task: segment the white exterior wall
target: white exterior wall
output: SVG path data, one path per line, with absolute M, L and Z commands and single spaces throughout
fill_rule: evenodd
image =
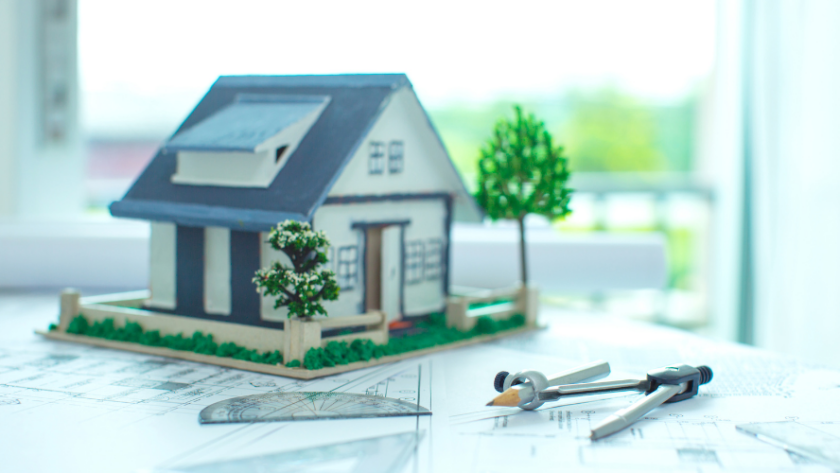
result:
M 378 119 L 329 192 L 328 197 L 369 196 L 385 196 L 397 194 L 442 194 L 435 198 L 364 203 L 322 205 L 313 216 L 313 228 L 325 231 L 332 244 L 328 254 L 330 261 L 326 267 L 338 273 L 337 261 L 340 248 L 352 246 L 357 248 L 357 276 L 352 288 L 342 290 L 337 301 L 323 303 L 330 316 L 348 316 L 362 313 L 365 290 L 364 257 L 364 229 L 352 229 L 353 224 L 392 221 L 411 221 L 404 229 L 403 244 L 419 241 L 427 251 L 433 242 L 440 252 L 438 274 L 428 278 L 423 267 L 418 282 L 405 282 L 403 296 L 404 315 L 411 316 L 441 310 L 445 307 L 444 278 L 447 263 L 445 251 L 449 237 L 446 233 L 446 207 L 443 194 L 454 196 L 454 217 L 461 211 L 463 218 L 470 219 L 476 216 L 472 202 L 462 202 L 462 183 L 416 97 L 411 89 L 405 88 L 394 93 Z M 383 142 L 385 149 L 383 174 L 369 174 L 370 142 Z M 389 173 L 388 148 L 391 141 L 401 141 L 403 145 L 402 172 Z M 261 267 L 267 267 L 274 261 L 290 262 L 285 255 L 270 248 L 266 242 L 267 234 L 262 234 Z M 262 318 L 269 320 L 286 320 L 287 309 L 274 310 L 272 299 L 262 298 Z M 406 255 L 403 255 L 403 274 L 408 272 Z
M 176 267 L 177 263 L 176 250 L 176 224 L 164 222 L 151 222 L 150 243 L 150 281 L 149 286 L 151 295 L 145 306 L 173 310 L 176 306 Z
M 274 163 L 274 156 L 272 152 L 266 151 L 257 153 L 249 152 L 210 152 L 182 151 L 177 153 L 176 162 L 176 173 L 172 175 L 171 180 L 174 184 L 195 185 L 205 185 L 231 187 L 266 187 L 278 172 L 281 166 Z
M 253 152 L 229 152 L 183 151 L 177 153 L 176 162 L 176 173 L 171 177 L 172 183 L 190 185 L 209 185 L 229 187 L 269 187 L 288 159 L 295 151 L 302 140 L 330 101 L 326 97 L 319 107 L 256 147 Z M 275 160 L 276 150 L 282 146 L 287 146 L 279 161 Z
M 231 257 L 230 232 L 229 228 L 213 227 L 206 227 L 205 232 L 204 244 L 205 248 L 204 283 L 204 299 L 205 313 L 221 315 L 230 315 L 231 311 Z
M 453 168 L 449 158 L 429 125 L 422 108 L 411 90 L 406 88 L 394 93 L 389 103 L 330 191 L 329 197 L 356 195 L 444 192 L 454 194 L 462 187 L 459 176 Z M 368 170 L 371 141 L 379 141 L 385 143 L 385 161 L 383 174 L 371 175 Z M 403 141 L 403 172 L 394 174 L 388 172 L 388 144 L 393 140 Z
M 337 257 L 341 247 L 354 246 L 358 248 L 357 277 L 352 289 L 342 290 L 337 301 L 327 302 L 323 305 L 331 316 L 355 315 L 364 312 L 363 301 L 365 288 L 364 259 L 364 229 L 352 229 L 353 223 L 368 223 L 410 220 L 409 224 L 404 227 L 404 244 L 410 242 L 421 242 L 425 248 L 431 240 L 440 241 L 442 253 L 448 239 L 445 230 L 446 209 L 443 199 L 427 200 L 391 201 L 359 204 L 324 205 L 316 211 L 313 223 L 315 230 L 324 230 L 332 244 L 330 254 L 331 260 L 328 267 L 337 272 Z M 445 302 L 443 288 L 443 278 L 445 255 L 441 254 L 441 266 L 437 276 L 433 279 L 427 279 L 424 273 L 417 283 L 405 283 L 403 304 L 406 316 L 419 315 L 443 309 Z M 403 272 L 407 271 L 404 254 Z
M 454 196 L 463 186 L 443 147 L 439 141 L 413 91 L 405 88 L 394 93 L 378 119 L 329 192 L 328 197 L 336 197 L 405 194 L 448 194 Z M 316 211 L 313 221 L 314 229 L 325 231 L 331 242 L 331 269 L 338 272 L 337 261 L 340 247 L 353 246 L 358 248 L 357 279 L 352 289 L 342 290 L 337 301 L 324 303 L 331 316 L 353 315 L 364 312 L 364 230 L 351 228 L 354 223 L 410 220 L 410 224 L 405 227 L 403 239 L 403 252 L 408 242 L 421 242 L 426 249 L 432 241 L 440 243 L 440 268 L 435 279 L 429 279 L 423 274 L 420 281 L 415 283 L 404 281 L 403 308 L 406 316 L 419 315 L 443 309 L 445 305 L 443 282 L 446 260 L 445 250 L 449 237 L 445 230 L 446 210 L 443 197 L 436 199 L 385 201 L 364 204 L 324 205 Z M 382 174 L 370 174 L 369 169 L 370 142 L 383 142 L 385 153 Z M 389 143 L 400 140 L 403 144 L 402 172 L 390 173 L 388 159 Z M 409 271 L 405 253 L 403 259 L 403 275 Z M 457 197 L 455 203 L 457 213 L 458 202 Z

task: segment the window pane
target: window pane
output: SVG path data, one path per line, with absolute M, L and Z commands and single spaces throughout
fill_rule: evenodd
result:
M 355 285 L 358 273 L 358 250 L 356 246 L 346 246 L 340 248 L 338 252 L 337 280 L 342 290 L 352 289 Z
M 382 174 L 384 171 L 384 148 L 385 146 L 383 142 L 372 141 L 370 144 L 369 171 L 370 174 Z
M 407 285 L 420 282 L 423 278 L 424 264 L 424 244 L 420 241 L 412 241 L 406 243 L 406 265 L 405 272 Z
M 443 245 L 440 239 L 430 239 L 427 244 L 425 253 L 424 264 L 425 279 L 430 280 L 439 279 L 441 275 L 441 266 Z
M 403 168 L 403 141 L 391 141 L 389 145 L 389 173 L 398 173 L 402 172 Z

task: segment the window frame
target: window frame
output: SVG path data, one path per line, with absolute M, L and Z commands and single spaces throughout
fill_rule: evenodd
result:
M 388 147 L 388 168 L 389 174 L 395 174 L 402 173 L 404 169 L 404 142 L 401 140 L 390 140 Z
M 385 142 L 381 141 L 370 141 L 369 146 L 368 169 L 368 175 L 382 175 L 385 171 Z
M 359 250 L 358 245 L 346 245 L 338 248 L 336 264 L 336 279 L 339 285 L 341 291 L 350 290 L 354 289 L 358 280 L 359 264 Z M 344 255 L 349 252 L 352 252 L 354 256 L 351 258 L 344 259 Z
M 425 250 L 424 251 L 424 280 L 439 280 L 443 274 L 443 251 L 444 247 L 442 238 L 432 238 L 427 241 Z
M 421 240 L 413 240 L 405 242 L 405 266 L 404 270 L 405 278 L 405 284 L 418 284 L 424 280 L 425 243 Z

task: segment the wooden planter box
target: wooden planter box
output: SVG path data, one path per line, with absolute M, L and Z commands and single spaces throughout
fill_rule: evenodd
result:
M 58 327 L 51 331 L 35 331 L 49 339 L 75 342 L 148 354 L 182 359 L 233 368 L 301 379 L 312 379 L 450 349 L 484 342 L 536 329 L 537 291 L 532 288 L 519 287 L 500 291 L 475 292 L 471 295 L 450 297 L 447 303 L 447 325 L 465 331 L 473 328 L 479 315 L 501 320 L 519 312 L 526 317 L 526 324 L 520 328 L 405 353 L 315 370 L 272 365 L 141 344 L 66 333 L 71 321 L 79 314 L 84 315 L 91 323 L 111 318 L 117 326 L 124 326 L 126 322 L 138 322 L 145 331 L 158 330 L 162 335 L 190 334 L 197 331 L 212 335 L 218 343 L 229 342 L 262 352 L 280 350 L 285 361 L 303 360 L 306 352 L 312 347 L 325 347 L 330 341 L 345 341 L 349 343 L 356 339 L 369 339 L 377 344 L 387 344 L 389 337 L 386 315 L 380 311 L 353 316 L 329 318 L 320 316 L 307 321 L 296 319 L 286 320 L 284 330 L 214 321 L 155 312 L 142 308 L 149 291 L 142 291 L 83 298 L 76 291 L 68 290 L 61 293 L 61 308 Z M 367 330 L 350 334 L 323 337 L 322 332 L 328 330 L 364 326 Z M 501 299 L 509 299 L 513 301 L 474 309 L 468 308 L 476 303 L 490 303 Z

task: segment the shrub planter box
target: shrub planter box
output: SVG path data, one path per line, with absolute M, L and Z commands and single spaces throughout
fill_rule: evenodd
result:
M 37 333 L 47 338 L 211 364 L 232 368 L 302 379 L 312 379 L 488 341 L 537 329 L 536 319 L 537 291 L 532 288 L 518 287 L 500 291 L 472 291 L 468 294 L 448 298 L 446 314 L 435 314 L 417 326 L 419 334 L 390 337 L 384 313 L 374 312 L 348 317 L 318 317 L 307 320 L 291 319 L 286 321 L 283 330 L 164 314 L 144 309 L 143 304 L 148 297 L 147 291 L 86 298 L 71 290 L 62 292 L 59 323 Z M 350 327 L 357 329 L 352 333 L 322 336 L 324 330 L 332 332 Z

